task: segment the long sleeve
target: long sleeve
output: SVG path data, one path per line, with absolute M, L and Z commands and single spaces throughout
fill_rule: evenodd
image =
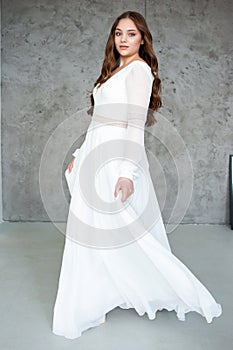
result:
M 127 120 L 128 124 L 126 132 L 126 140 L 124 148 L 124 158 L 121 163 L 119 169 L 119 177 L 125 177 L 134 180 L 138 175 L 138 164 L 142 158 L 144 150 L 144 131 L 152 88 L 153 81 L 153 77 L 149 69 L 145 65 L 144 63 L 139 62 L 133 66 L 126 78 L 127 104 Z
M 81 148 L 78 148 L 72 153 L 73 157 L 77 158 L 76 157 L 79 155 L 80 149 Z

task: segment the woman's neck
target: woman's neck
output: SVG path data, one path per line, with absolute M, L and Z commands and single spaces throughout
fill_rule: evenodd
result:
M 123 67 L 127 65 L 131 62 L 138 59 L 140 60 L 142 58 L 137 54 L 131 56 L 130 57 L 126 57 L 120 56 L 120 62 L 119 67 Z

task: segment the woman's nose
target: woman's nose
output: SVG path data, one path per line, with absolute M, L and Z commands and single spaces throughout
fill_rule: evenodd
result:
M 121 42 L 126 42 L 126 34 L 122 34 L 121 38 Z

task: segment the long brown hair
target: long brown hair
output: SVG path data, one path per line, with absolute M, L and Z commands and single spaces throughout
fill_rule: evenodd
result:
M 99 82 L 100 86 L 104 82 L 111 77 L 113 71 L 118 67 L 120 63 L 119 59 L 120 55 L 116 49 L 114 41 L 115 31 L 119 21 L 122 19 L 127 18 L 131 19 L 135 24 L 137 28 L 140 32 L 143 40 L 143 44 L 139 47 L 139 56 L 151 67 L 151 71 L 154 77 L 148 112 L 147 115 L 147 119 L 145 125 L 150 126 L 156 122 L 153 112 L 159 109 L 162 105 L 161 96 L 160 98 L 161 90 L 161 82 L 158 76 L 158 62 L 155 54 L 153 48 L 153 42 L 152 36 L 149 30 L 146 22 L 144 18 L 140 13 L 133 11 L 127 11 L 120 15 L 115 21 L 112 26 L 107 42 L 105 49 L 105 56 L 102 67 L 100 75 L 94 84 L 94 88 Z M 93 114 L 93 110 L 94 102 L 93 93 L 90 94 L 91 104 L 92 107 L 88 110 L 88 114 Z

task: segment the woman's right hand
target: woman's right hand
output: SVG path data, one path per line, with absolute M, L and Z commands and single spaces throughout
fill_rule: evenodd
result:
M 132 180 L 128 178 L 123 177 L 119 177 L 115 187 L 114 196 L 117 197 L 120 190 L 122 191 L 122 193 L 121 202 L 125 202 L 128 197 L 134 192 L 134 185 Z
M 68 169 L 69 173 L 71 173 L 73 166 L 75 158 L 76 157 L 72 158 L 72 159 L 68 165 Z

